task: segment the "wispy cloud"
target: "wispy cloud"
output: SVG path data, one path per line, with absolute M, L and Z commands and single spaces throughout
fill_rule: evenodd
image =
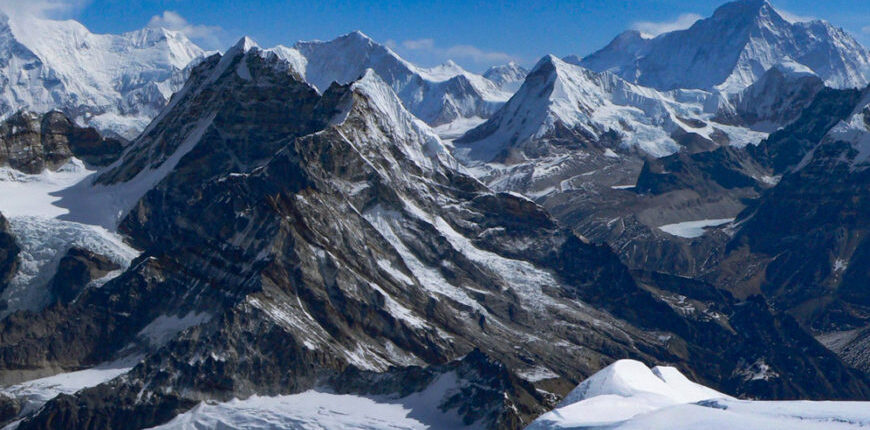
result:
M 411 40 L 407 40 L 402 42 L 402 46 L 406 49 L 413 50 L 431 50 L 435 49 L 434 39 L 428 38 L 427 39 Z
M 866 34 L 870 34 L 870 26 L 866 26 L 862 28 L 862 33 Z
M 811 16 L 802 16 L 780 8 L 776 8 L 776 11 L 786 20 L 793 23 L 798 22 L 808 22 L 817 20 L 818 18 Z
M 52 18 L 56 19 L 69 17 L 89 4 L 91 0 L 0 0 L 0 10 L 11 16 L 22 17 Z
M 433 38 L 423 38 L 425 39 L 408 40 L 398 43 L 392 40 L 386 42 L 387 46 L 403 55 L 413 57 L 412 60 L 433 63 L 442 63 L 448 60 L 470 63 L 477 67 L 506 63 L 510 61 L 518 61 L 515 56 L 502 52 L 485 50 L 472 45 L 455 45 L 447 47 L 439 46 Z
M 656 22 L 648 21 L 636 22 L 632 24 L 631 28 L 638 31 L 647 36 L 654 37 L 664 33 L 686 29 L 690 27 L 696 22 L 702 18 L 702 16 L 694 13 L 688 13 L 681 15 L 673 21 Z
M 189 38 L 203 47 L 207 49 L 221 49 L 226 44 L 224 40 L 226 33 L 222 27 L 216 26 L 197 25 L 189 22 L 182 16 L 178 13 L 173 11 L 165 11 L 160 15 L 156 15 L 151 18 L 148 24 L 149 27 L 160 28 L 181 32 Z

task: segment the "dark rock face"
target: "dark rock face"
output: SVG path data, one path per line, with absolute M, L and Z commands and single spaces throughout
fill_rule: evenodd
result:
M 819 77 L 812 75 L 792 75 L 778 67 L 774 67 L 766 71 L 759 80 L 739 94 L 735 103 L 736 112 L 745 124 L 756 125 L 771 124 L 775 127 L 788 125 L 801 116 L 807 106 L 815 100 L 817 94 L 825 88 L 824 82 Z
M 797 165 L 809 151 L 816 146 L 833 126 L 850 115 L 862 96 L 862 91 L 856 90 L 836 90 L 827 88 L 820 91 L 810 104 L 793 123 L 774 133 L 760 145 L 747 147 L 747 149 L 759 163 L 772 169 L 776 175 L 783 173 L 789 168 Z
M 16 271 L 18 262 L 17 257 L 20 249 L 10 232 L 8 221 L 0 213 L 0 292 L 6 289 L 7 284 Z
M 746 188 L 760 190 L 763 184 L 760 179 L 770 173 L 760 165 L 745 151 L 731 147 L 721 147 L 716 150 L 693 154 L 683 152 L 666 157 L 647 160 L 638 178 L 635 188 L 635 192 L 658 195 L 685 189 L 690 189 L 706 196 L 719 194 L 732 190 Z
M 819 341 L 842 358 L 844 362 L 866 373 L 870 373 L 870 328 L 860 329 L 827 333 L 822 335 L 818 336 Z
M 862 327 L 870 323 L 870 293 L 867 289 L 869 256 L 867 232 L 870 218 L 870 174 L 867 170 L 852 171 L 848 163 L 839 162 L 839 158 L 848 145 L 832 142 L 815 147 L 812 161 L 800 169 L 784 176 L 779 185 L 767 193 L 741 216 L 746 222 L 730 246 L 736 255 L 744 245 L 754 253 L 769 257 L 759 288 L 780 307 L 792 311 L 802 322 L 820 331 L 843 330 Z
M 100 278 L 112 271 L 122 268 L 106 257 L 79 248 L 71 248 L 60 261 L 57 271 L 49 286 L 54 298 L 61 303 L 68 303 L 77 297 L 80 292 L 92 281 Z
M 0 425 L 4 425 L 4 426 L 10 422 L 17 417 L 20 412 L 21 408 L 20 404 L 15 400 L 8 397 L 4 395 L 0 395 Z
M 45 169 L 56 170 L 74 156 L 94 165 L 107 165 L 117 159 L 123 149 L 124 143 L 116 139 L 104 139 L 95 129 L 78 127 L 60 112 L 52 112 L 42 115 L 33 114 L 28 112 L 18 112 L 0 125 L 0 164 L 7 165 L 22 172 L 33 174 L 39 173 Z

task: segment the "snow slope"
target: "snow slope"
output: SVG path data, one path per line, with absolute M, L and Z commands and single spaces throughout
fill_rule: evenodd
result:
M 408 110 L 416 116 L 431 125 L 436 126 L 475 117 L 488 117 L 510 97 L 510 93 L 484 77 L 467 71 L 451 61 L 443 65 L 432 68 L 421 68 L 403 59 L 386 46 L 380 45 L 361 32 L 354 32 L 330 41 L 299 42 L 291 48 L 279 46 L 269 50 L 290 63 L 304 78 L 322 93 L 334 82 L 345 84 L 360 78 L 367 69 L 372 69 L 394 90 Z
M 0 12 L 0 71 L 4 76 L 13 77 L 0 83 L 0 117 L 5 117 L 23 108 L 40 113 L 56 109 L 61 110 L 77 122 L 117 133 L 128 138 L 135 137 L 167 102 L 172 93 L 183 85 L 186 67 L 205 53 L 181 33 L 158 28 L 148 28 L 118 35 L 93 33 L 76 21 L 56 21 L 29 17 L 18 14 L 8 16 Z
M 581 60 L 580 64 L 597 71 L 610 71 L 632 82 L 664 90 L 679 88 L 719 89 L 729 94 L 735 94 L 753 83 L 772 67 L 786 61 L 792 61 L 805 67 L 823 79 L 828 86 L 839 88 L 864 87 L 870 80 L 870 52 L 846 32 L 823 21 L 796 22 L 788 20 L 766 0 L 739 0 L 721 6 L 712 17 L 697 22 L 689 29 L 665 33 L 654 38 L 645 38 L 637 32 L 628 32 L 618 37 L 605 48 Z
M 122 237 L 116 233 L 101 226 L 64 220 L 69 214 L 68 210 L 59 206 L 60 195 L 88 183 L 94 172 L 87 169 L 80 160 L 74 158 L 55 172 L 48 170 L 36 175 L 24 174 L 9 168 L 0 168 L 0 211 L 9 221 L 11 231 L 22 250 L 19 256 L 20 264 L 9 285 L 0 296 L 7 306 L 0 314 L 4 316 L 16 310 L 39 310 L 49 302 L 50 296 L 47 286 L 56 271 L 57 265 L 68 249 L 74 246 L 82 248 L 107 257 L 125 269 L 140 252 L 125 244 Z M 83 210 L 89 213 L 100 213 L 103 208 L 91 207 Z
M 377 396 L 370 397 L 311 390 L 298 394 L 272 397 L 254 396 L 244 400 L 234 400 L 222 403 L 204 403 L 153 430 L 174 430 L 208 428 L 280 429 L 300 429 L 435 430 L 472 429 L 477 427 L 473 424 L 464 423 L 455 410 L 442 410 L 439 406 L 445 399 L 459 388 L 455 373 L 448 373 L 441 376 L 422 391 L 400 398 Z
M 61 394 L 71 394 L 83 389 L 96 386 L 128 372 L 142 357 L 132 356 L 123 359 L 82 370 L 72 372 L 62 373 L 47 377 L 29 381 L 0 389 L 0 393 L 22 402 L 21 416 L 31 413 L 53 398 Z
M 554 410 L 540 417 L 527 428 L 531 430 L 580 429 L 599 429 L 692 430 L 696 429 L 741 430 L 749 429 L 790 430 L 854 429 L 870 427 L 870 402 L 752 401 L 739 400 L 693 382 L 672 367 L 647 368 L 643 363 L 631 360 L 620 360 L 600 371 L 582 383 Z

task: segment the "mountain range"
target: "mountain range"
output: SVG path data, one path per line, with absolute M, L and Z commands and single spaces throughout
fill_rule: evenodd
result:
M 738 0 L 686 29 L 651 37 L 629 31 L 587 58 L 543 56 L 529 71 L 513 62 L 476 75 L 451 62 L 431 69 L 414 65 L 359 31 L 328 40 L 262 48 L 246 36 L 224 52 L 204 52 L 180 33 L 154 28 L 118 35 L 94 35 L 76 22 L 3 17 L 0 58 L 5 58 L 0 135 L 0 426 L 20 429 L 78 428 L 113 429 L 216 427 L 282 428 L 295 425 L 380 428 L 658 428 L 676 423 L 703 427 L 714 414 L 729 425 L 859 426 L 868 422 L 857 403 L 753 403 L 736 399 L 870 400 L 870 308 L 868 258 L 870 119 L 868 52 L 849 35 L 825 22 L 790 22 L 767 1 Z
M 606 47 L 582 59 L 573 58 L 579 64 L 596 71 L 611 71 L 631 82 L 663 90 L 680 88 L 715 89 L 730 94 L 739 92 L 755 82 L 769 69 L 781 63 L 795 62 L 804 66 L 824 81 L 827 86 L 838 88 L 864 87 L 869 83 L 870 52 L 849 34 L 825 21 L 791 21 L 778 11 L 766 0 L 743 0 L 726 4 L 716 10 L 712 17 L 700 20 L 688 29 L 666 33 L 651 38 L 636 31 L 629 31 L 619 36 Z

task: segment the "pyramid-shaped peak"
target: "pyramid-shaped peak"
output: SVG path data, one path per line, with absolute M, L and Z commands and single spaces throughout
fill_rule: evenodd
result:
M 244 36 L 238 41 L 233 46 L 227 53 L 233 52 L 236 53 L 246 53 L 253 49 L 259 49 L 259 45 L 251 38 L 248 36 Z
M 538 61 L 530 73 L 531 74 L 539 73 L 543 71 L 551 71 L 555 70 L 561 66 L 568 64 L 552 54 L 547 54 Z

